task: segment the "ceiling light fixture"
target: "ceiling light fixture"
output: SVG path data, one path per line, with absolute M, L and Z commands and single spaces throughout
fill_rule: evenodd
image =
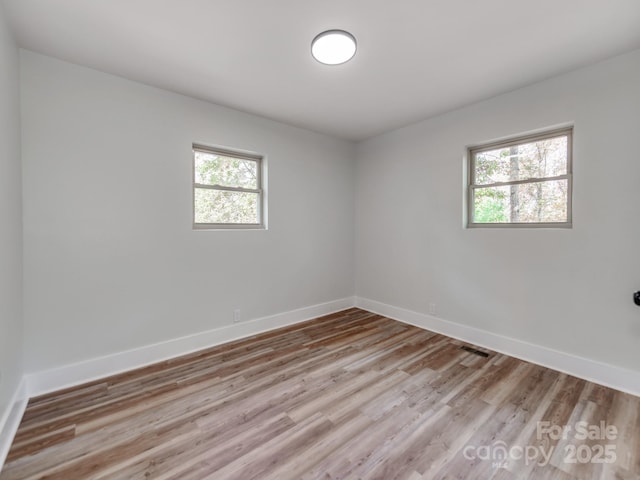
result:
M 341 30 L 328 30 L 317 35 L 313 40 L 311 46 L 312 56 L 319 62 L 328 65 L 337 65 L 342 64 L 348 61 L 355 55 L 357 46 L 355 37 L 348 32 Z

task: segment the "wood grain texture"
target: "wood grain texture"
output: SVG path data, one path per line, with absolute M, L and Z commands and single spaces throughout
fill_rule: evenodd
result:
M 0 480 L 27 479 L 281 479 L 407 479 L 640 479 L 640 399 L 491 351 L 487 359 L 461 349 L 464 343 L 354 308 L 328 316 L 227 344 L 30 400 Z M 616 439 L 575 439 L 579 421 L 587 425 L 611 425 L 617 428 Z M 538 433 L 540 422 L 573 428 L 565 439 Z M 591 461 L 605 445 L 617 458 L 609 463 Z M 548 461 L 517 456 L 542 450 L 549 452 Z M 574 464 L 567 462 L 566 452 L 581 450 Z M 510 453 L 501 457 L 499 445 Z

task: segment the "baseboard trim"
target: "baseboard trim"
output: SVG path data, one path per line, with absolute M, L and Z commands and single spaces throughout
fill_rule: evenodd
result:
M 357 296 L 354 303 L 358 308 L 454 338 L 565 373 L 605 386 L 640 397 L 640 372 L 588 359 L 534 344 L 445 320 L 437 317 L 413 311 Z
M 20 423 L 28 402 L 28 398 L 25 377 L 23 376 L 11 400 L 7 409 L 0 420 L 0 471 L 1 471 Z
M 489 349 L 562 372 L 633 395 L 640 396 L 640 372 L 618 367 L 449 321 L 436 317 L 369 299 L 355 296 L 337 300 L 260 318 L 114 354 L 25 375 L 14 395 L 10 408 L 0 421 L 0 470 L 3 465 L 25 409 L 29 398 L 131 370 L 214 346 L 309 320 L 356 306 L 364 310 Z
M 225 343 L 316 318 L 353 307 L 356 301 L 353 296 L 333 301 L 247 321 L 179 338 L 113 354 L 26 375 L 28 397 L 33 397 L 103 378 Z

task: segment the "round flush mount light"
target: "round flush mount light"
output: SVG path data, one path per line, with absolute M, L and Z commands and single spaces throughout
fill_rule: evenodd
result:
M 317 35 L 313 40 L 311 46 L 312 56 L 319 62 L 328 65 L 337 65 L 342 64 L 350 60 L 356 54 L 356 40 L 354 36 L 348 32 L 341 30 L 328 30 Z

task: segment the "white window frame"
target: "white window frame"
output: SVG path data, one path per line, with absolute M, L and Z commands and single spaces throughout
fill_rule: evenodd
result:
M 468 151 L 467 213 L 467 228 L 572 228 L 572 203 L 573 163 L 573 126 L 551 130 L 535 134 L 516 137 L 501 141 L 470 147 Z M 525 184 L 537 183 L 567 179 L 567 220 L 563 222 L 524 222 L 514 223 L 510 222 L 496 223 L 474 223 L 474 191 L 478 188 L 498 187 Z M 567 174 L 556 176 L 535 178 L 478 185 L 475 179 L 475 163 L 476 155 L 485 151 L 525 144 L 562 136 L 567 136 Z
M 197 230 L 228 229 L 266 229 L 265 216 L 263 175 L 264 157 L 261 155 L 237 150 L 224 147 L 213 147 L 200 144 L 192 144 L 192 218 L 193 228 Z M 258 223 L 196 223 L 195 218 L 195 197 L 196 189 L 204 189 L 222 191 L 253 193 L 258 195 L 257 205 Z M 230 187 L 219 185 L 209 185 L 196 183 L 195 178 L 195 152 L 206 153 L 255 162 L 257 165 L 257 188 L 253 189 L 238 187 Z

